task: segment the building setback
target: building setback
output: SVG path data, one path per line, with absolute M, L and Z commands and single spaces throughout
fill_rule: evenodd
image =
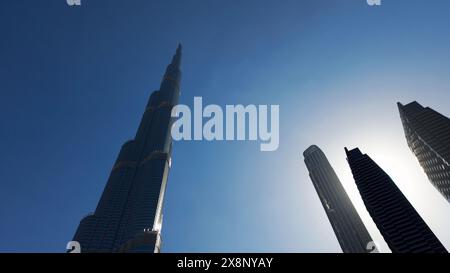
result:
M 352 203 L 335 172 L 321 149 L 314 144 L 304 151 L 304 160 L 311 179 L 340 245 L 343 253 L 365 253 L 374 251 L 369 244 L 373 241 Z
M 398 103 L 398 107 L 408 146 L 415 155 L 430 181 L 439 192 L 450 202 L 450 119 L 428 107 L 425 108 L 415 101 L 406 105 Z
M 383 237 L 393 253 L 447 253 L 445 248 L 431 230 L 393 181 L 368 155 L 364 154 L 357 148 L 350 151 L 345 148 L 346 156 L 358 189 L 368 211 Z
M 122 146 L 98 204 L 95 212 L 82 219 L 72 240 L 80 242 L 81 252 L 159 252 L 161 243 L 160 233 L 162 222 L 162 209 L 167 180 L 171 164 L 171 149 L 172 145 L 171 128 L 173 121 L 171 117 L 171 110 L 179 102 L 181 73 L 180 69 L 181 55 L 181 45 L 179 45 L 171 63 L 168 65 L 159 89 L 151 94 L 140 124 L 134 139 L 127 142 Z

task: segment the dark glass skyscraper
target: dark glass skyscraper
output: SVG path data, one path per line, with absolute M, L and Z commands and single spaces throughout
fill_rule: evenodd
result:
M 325 155 L 319 147 L 313 145 L 303 152 L 304 158 L 311 179 L 324 208 L 330 222 L 341 247 L 344 253 L 357 253 L 374 252 L 368 247 L 372 239 L 347 194 L 335 172 Z
M 398 103 L 398 107 L 408 145 L 419 161 L 429 179 L 436 189 L 450 202 L 450 119 L 428 107 L 425 108 L 415 101 L 406 105 Z
M 393 181 L 368 155 L 362 154 L 358 148 L 350 151 L 345 148 L 347 159 L 351 169 L 357 186 L 368 211 L 383 237 L 393 253 L 444 253 L 448 252 L 431 230 Z
M 181 55 L 181 45 L 179 45 L 175 55 L 167 68 L 159 89 L 151 94 L 135 138 L 125 143 L 121 148 L 95 212 L 83 218 L 74 236 L 74 240 L 80 243 L 82 252 L 159 252 L 161 242 L 160 235 L 162 220 L 162 209 L 167 180 L 171 163 L 171 149 L 172 145 L 171 128 L 173 121 L 171 117 L 171 110 L 179 102 L 181 73 L 180 69 Z

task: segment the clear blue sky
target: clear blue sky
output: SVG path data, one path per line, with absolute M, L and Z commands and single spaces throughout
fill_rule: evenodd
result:
M 450 2 L 446 0 L 383 0 L 382 7 L 369 7 L 364 0 L 285 0 L 281 1 L 231 0 L 148 1 L 144 0 L 82 0 L 81 7 L 69 7 L 64 0 L 33 1 L 21 0 L 2 0 L 0 7 L 0 252 L 62 252 L 74 233 L 80 219 L 95 208 L 121 144 L 134 135 L 150 93 L 158 88 L 162 75 L 179 41 L 184 45 L 181 103 L 192 105 L 194 96 L 203 96 L 203 104 L 280 104 L 280 146 L 277 152 L 261 153 L 257 142 L 178 142 L 174 144 L 173 163 L 167 190 L 163 228 L 163 252 L 212 251 L 339 252 L 340 248 L 307 173 L 301 154 L 311 143 L 319 145 L 331 161 L 371 233 L 383 250 L 387 250 L 362 204 L 345 160 L 344 147 L 359 147 L 375 159 L 394 179 L 446 247 L 450 250 L 450 207 L 433 188 L 406 145 L 396 107 L 397 100 L 406 103 L 416 100 L 450 117 L 450 35 Z

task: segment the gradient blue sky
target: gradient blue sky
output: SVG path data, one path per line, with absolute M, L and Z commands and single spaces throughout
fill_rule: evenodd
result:
M 230 252 L 340 252 L 339 246 L 310 180 L 301 154 L 311 144 L 318 144 L 328 157 L 381 250 L 389 251 L 362 203 L 345 159 L 344 146 L 359 147 L 389 173 L 446 247 L 450 250 L 450 206 L 432 187 L 406 144 L 396 106 L 397 100 L 405 103 L 415 100 L 450 117 L 450 35 L 450 2 L 446 0 L 384 0 L 381 7 L 369 7 L 364 0 L 285 0 L 281 1 L 235 0 L 186 0 L 182 1 L 112 0 L 82 0 L 81 7 L 68 7 L 65 0 L 30 1 L 22 0 L 3 0 L 0 4 L 0 252 L 62 252 L 74 233 L 80 219 L 95 208 L 121 144 L 134 135 L 150 93 L 158 88 L 162 75 L 179 41 L 184 45 L 181 103 L 192 105 L 194 96 L 203 96 L 203 104 L 280 104 L 280 146 L 277 152 L 262 153 L 257 142 L 178 142 L 174 144 L 173 166 L 169 179 L 164 212 L 163 235 L 163 252 Z

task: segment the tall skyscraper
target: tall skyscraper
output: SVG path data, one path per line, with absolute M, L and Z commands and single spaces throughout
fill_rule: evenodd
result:
M 404 106 L 398 102 L 398 107 L 406 138 L 408 145 L 419 161 L 429 179 L 436 189 L 450 202 L 450 119 L 428 107 L 425 108 L 415 101 Z
M 340 245 L 344 253 L 358 253 L 373 252 L 374 250 L 369 248 L 372 239 L 347 194 L 335 172 L 321 149 L 314 144 L 304 151 L 304 160 L 308 170 L 311 179 L 324 208 L 333 229 Z
M 368 211 L 383 237 L 393 253 L 447 253 L 445 248 L 393 181 L 368 155 L 362 154 L 358 148 L 354 149 L 350 151 L 345 148 L 347 159 L 351 169 L 357 186 Z
M 181 45 L 179 45 L 171 63 L 168 65 L 159 89 L 151 94 L 140 124 L 134 139 L 127 142 L 121 148 L 95 212 L 83 218 L 80 223 L 73 240 L 80 242 L 81 252 L 159 252 L 161 241 L 160 234 L 163 217 L 162 210 L 166 185 L 171 164 L 171 149 L 172 145 L 171 128 L 173 121 L 171 117 L 171 110 L 179 102 L 181 73 L 180 69 L 181 55 Z

